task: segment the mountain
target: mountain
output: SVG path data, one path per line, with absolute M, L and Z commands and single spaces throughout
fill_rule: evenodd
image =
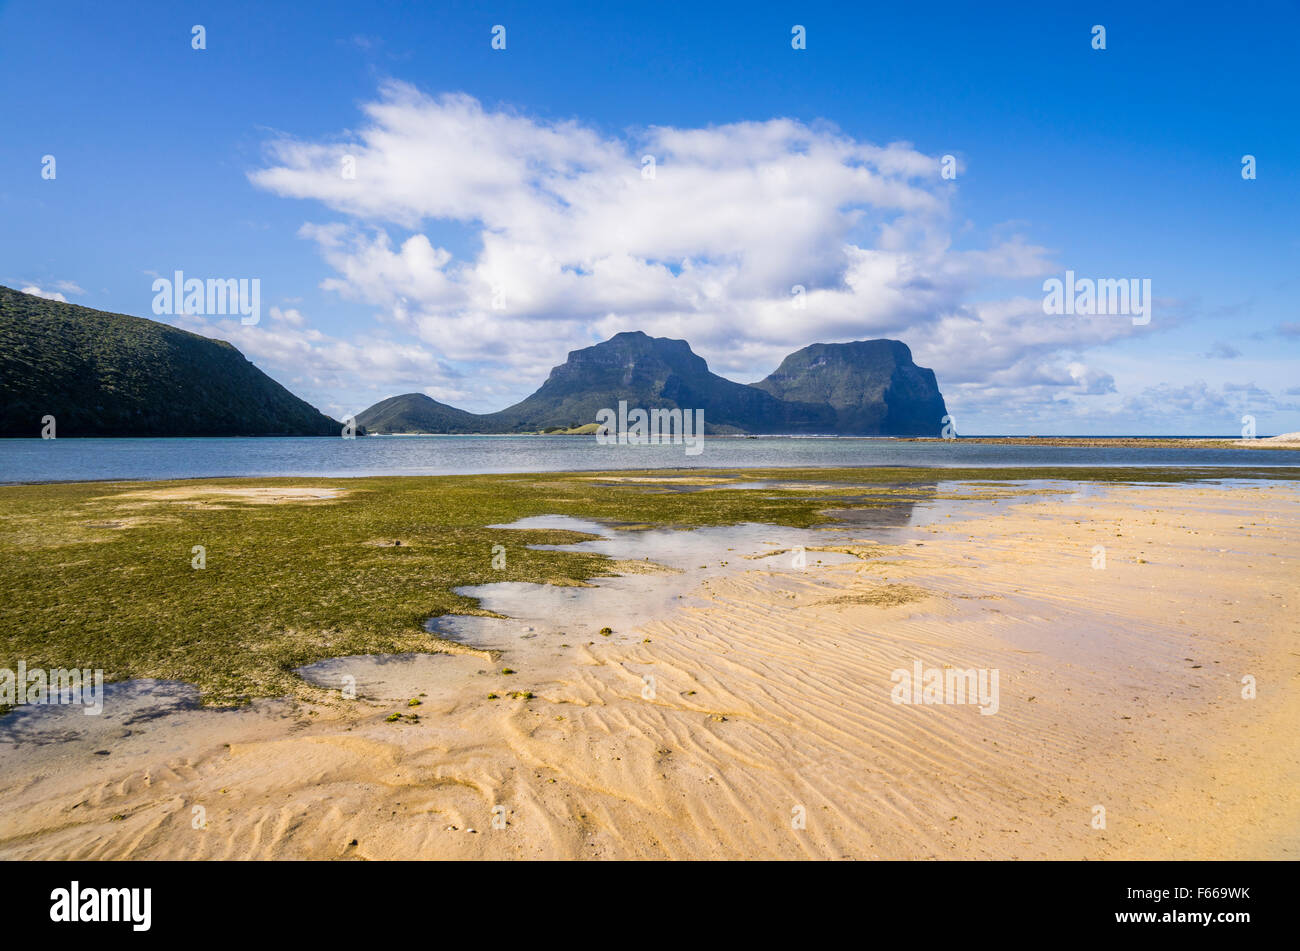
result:
M 359 413 L 356 424 L 368 433 L 482 433 L 484 417 L 449 406 L 420 393 L 410 393 L 388 398 Z
M 773 373 L 754 386 L 782 400 L 830 405 L 835 410 L 835 431 L 842 434 L 937 435 L 947 410 L 932 370 L 915 366 L 909 347 L 899 341 L 882 339 L 838 344 L 813 344 L 787 356 Z
M 565 363 L 554 368 L 541 388 L 521 402 L 486 418 L 509 431 L 532 431 L 561 426 L 568 427 L 594 421 L 600 408 L 616 408 L 622 399 L 631 407 L 671 409 L 704 409 L 708 433 L 795 431 L 822 431 L 833 422 L 833 415 L 821 406 L 795 406 L 752 387 L 730 381 L 709 371 L 705 360 L 694 353 L 685 341 L 651 337 L 639 331 L 620 333 L 600 344 L 570 352 Z
M 140 436 L 341 435 L 341 424 L 322 414 L 259 370 L 230 344 L 139 317 L 104 312 L 38 297 L 0 286 L 0 436 L 40 436 L 43 416 L 54 416 L 57 436 Z
M 616 409 L 622 400 L 631 408 L 704 410 L 706 433 L 720 434 L 938 435 L 946 409 L 932 371 L 914 365 L 909 349 L 899 341 L 879 340 L 842 344 L 816 344 L 788 356 L 771 376 L 754 385 L 739 384 L 714 374 L 685 341 L 651 337 L 641 332 L 624 332 L 593 346 L 571 352 L 534 394 L 506 409 L 492 414 L 471 414 L 414 393 L 387 399 L 358 414 L 357 422 L 369 432 L 480 433 L 532 432 L 571 428 L 595 421 L 601 409 Z

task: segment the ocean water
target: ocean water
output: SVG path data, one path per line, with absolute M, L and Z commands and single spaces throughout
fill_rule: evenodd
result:
M 155 480 L 206 477 L 314 476 L 336 478 L 382 475 L 427 475 L 623 469 L 890 466 L 1300 466 L 1300 451 L 1233 449 L 1144 448 L 1062 448 L 945 441 L 905 442 L 887 438 L 708 438 L 701 453 L 689 456 L 682 445 L 600 445 L 593 436 L 413 436 L 407 437 L 320 438 L 298 437 L 216 438 L 176 438 L 0 439 L 0 482 L 116 480 Z

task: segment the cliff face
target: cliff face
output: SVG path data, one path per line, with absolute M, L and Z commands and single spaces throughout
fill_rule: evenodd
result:
M 631 407 L 670 409 L 703 409 L 707 433 L 887 435 L 938 435 L 946 409 L 932 371 L 914 365 L 909 349 L 899 341 L 879 340 L 842 344 L 815 344 L 788 356 L 774 374 L 754 385 L 739 384 L 714 374 L 685 341 L 652 337 L 640 332 L 626 332 L 594 346 L 572 351 L 533 395 L 503 411 L 480 415 L 470 414 L 414 393 L 380 402 L 359 415 L 357 423 L 372 432 L 488 433 L 523 432 L 575 427 L 595 421 L 601 409 L 615 409 L 622 400 Z
M 785 401 L 824 404 L 835 410 L 834 432 L 843 435 L 939 435 L 942 417 L 948 413 L 933 371 L 914 364 L 909 347 L 899 341 L 881 339 L 840 344 L 814 344 L 787 356 L 773 374 L 753 385 Z
M 141 436 L 340 435 L 342 425 L 319 412 L 252 365 L 234 346 L 140 317 L 109 313 L 29 295 L 0 286 L 0 436 L 40 436 L 43 416 L 55 416 L 57 436 Z

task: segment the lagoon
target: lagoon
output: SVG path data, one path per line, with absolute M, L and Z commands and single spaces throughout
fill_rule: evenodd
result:
M 1086 466 L 1300 466 L 1300 451 L 1172 447 L 1070 447 L 993 444 L 957 440 L 905 441 L 888 438 L 816 437 L 705 438 L 703 452 L 689 456 L 682 445 L 600 445 L 594 436 L 379 436 L 350 439 L 311 437 L 0 439 L 0 483 L 67 481 L 159 480 L 210 477 L 358 477 L 380 475 L 438 475 L 632 469 L 900 466 L 949 467 Z

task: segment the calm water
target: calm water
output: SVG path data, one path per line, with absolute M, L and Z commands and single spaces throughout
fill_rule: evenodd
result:
M 297 437 L 276 438 L 0 439 L 0 482 L 163 479 L 223 476 L 316 476 L 334 478 L 376 475 L 463 474 L 543 471 L 673 468 L 827 467 L 877 465 L 956 466 L 1089 465 L 1300 466 L 1300 451 L 1226 449 L 1061 448 L 980 444 L 957 441 L 907 442 L 876 438 L 807 438 L 707 439 L 700 455 L 686 455 L 682 446 L 623 446 L 598 444 L 594 437 L 499 436 L 426 436 L 422 437 L 313 438 Z

